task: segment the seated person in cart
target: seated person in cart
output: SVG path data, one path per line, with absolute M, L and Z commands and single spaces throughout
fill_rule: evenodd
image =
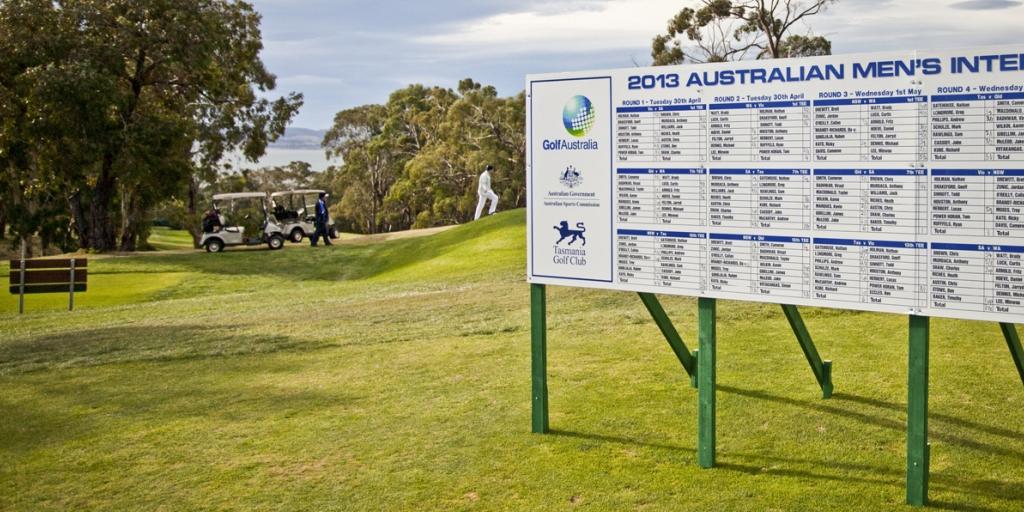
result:
M 223 227 L 223 221 L 219 209 L 216 208 L 209 210 L 203 219 L 202 225 L 204 233 L 215 233 L 220 231 Z

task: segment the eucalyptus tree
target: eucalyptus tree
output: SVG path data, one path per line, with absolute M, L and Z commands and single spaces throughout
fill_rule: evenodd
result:
M 509 98 L 500 98 L 495 88 L 466 79 L 459 83 L 457 90 L 413 85 L 394 91 L 384 105 L 367 105 L 338 112 L 322 144 L 329 159 L 341 159 L 343 165 L 329 169 L 322 181 L 341 197 L 334 207 L 335 218 L 349 227 L 366 233 L 463 222 L 472 218 L 477 176 L 486 164 L 495 164 L 494 184 L 502 190 L 502 207 L 522 206 L 525 183 L 523 164 L 525 156 L 525 94 Z
M 652 56 L 654 65 L 732 61 L 747 58 L 776 58 L 827 55 L 831 54 L 831 43 L 827 38 L 809 33 L 795 34 L 809 18 L 821 13 L 836 0 L 698 0 L 695 6 L 682 9 L 669 21 L 666 33 L 656 36 L 652 43 Z
M 265 97 L 275 86 L 275 78 L 261 62 L 260 16 L 248 2 L 231 0 L 9 0 L 0 4 L 0 33 L 12 38 L 6 46 L 18 50 L 32 45 L 41 37 L 58 48 L 22 71 L 22 86 L 12 93 L 16 102 L 28 106 L 36 137 L 12 136 L 28 147 L 31 158 L 60 184 L 81 246 L 92 250 L 133 249 L 143 235 L 147 211 L 158 201 L 175 194 L 192 196 L 202 180 L 211 180 L 224 154 L 237 150 L 252 161 L 264 153 L 267 144 L 277 138 L 302 104 L 302 95 L 293 93 L 274 100 Z

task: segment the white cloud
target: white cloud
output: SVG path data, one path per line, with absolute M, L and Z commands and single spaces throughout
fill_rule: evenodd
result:
M 278 81 L 279 87 L 284 88 L 309 85 L 341 85 L 347 83 L 343 78 L 330 76 L 303 74 L 295 75 L 283 77 L 278 77 Z
M 668 20 L 689 3 L 678 0 L 609 0 L 603 3 L 580 4 L 574 9 L 572 3 L 559 5 L 558 9 L 535 7 L 518 12 L 508 12 L 461 22 L 448 33 L 425 35 L 412 38 L 416 43 L 430 46 L 451 56 L 473 57 L 532 54 L 536 55 L 643 49 L 645 58 L 653 36 L 665 31 Z M 1006 11 L 960 10 L 956 3 L 944 4 L 928 0 L 909 0 L 898 2 L 887 0 L 841 0 L 820 15 L 812 17 L 794 29 L 795 34 L 810 31 L 831 38 L 836 53 L 853 53 L 888 50 L 944 48 L 1013 43 L 1017 41 L 1019 17 L 1006 15 Z
M 297 90 L 306 94 L 306 104 L 295 123 L 300 126 L 328 126 L 336 110 L 370 102 L 383 102 L 393 89 L 415 82 L 454 87 L 458 78 L 470 76 L 483 83 L 496 85 L 501 94 L 514 94 L 521 89 L 523 76 L 528 73 L 629 67 L 634 61 L 641 65 L 649 63 L 651 39 L 665 30 L 668 20 L 684 7 L 695 5 L 698 0 L 374 0 L 255 0 L 265 16 L 265 50 L 262 54 L 270 70 L 280 75 L 278 91 Z M 838 0 L 828 11 L 795 28 L 794 33 L 812 32 L 829 37 L 837 54 L 908 50 L 1019 45 L 1019 24 L 1024 14 L 1022 0 Z M 1006 6 L 997 10 L 978 9 L 987 6 Z
M 612 0 L 602 4 L 588 4 L 579 8 L 539 9 L 498 14 L 457 24 L 451 33 L 416 36 L 416 43 L 431 45 L 466 56 L 487 54 L 494 55 L 530 53 L 553 53 L 591 52 L 596 50 L 633 48 L 648 45 L 653 36 L 665 30 L 667 22 L 682 6 L 679 0 L 650 0 L 638 1 Z
M 874 2 L 852 0 L 838 3 L 825 14 L 811 19 L 810 23 L 816 33 L 824 35 L 833 41 L 834 53 L 853 53 L 879 51 L 945 49 L 987 45 L 1018 44 L 1019 18 L 1007 15 L 1006 11 L 972 11 L 954 10 L 950 6 L 927 0 L 909 0 L 878 5 Z
M 957 9 L 972 10 L 994 10 L 1011 8 L 1020 6 L 1022 3 L 1021 1 L 1001 0 L 968 0 L 954 3 L 950 6 Z

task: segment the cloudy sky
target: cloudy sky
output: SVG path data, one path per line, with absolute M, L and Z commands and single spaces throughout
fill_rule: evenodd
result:
M 529 73 L 627 67 L 650 64 L 650 41 L 678 10 L 695 2 L 684 0 L 251 0 L 263 15 L 264 61 L 278 77 L 278 91 L 303 91 L 307 102 L 292 126 L 318 129 L 328 127 L 336 111 L 357 105 L 384 102 L 391 91 L 412 83 L 454 87 L 461 78 L 470 77 L 482 83 L 495 85 L 502 95 L 513 95 L 523 88 L 524 76 Z M 827 13 L 810 19 L 815 32 L 831 38 L 835 54 L 904 49 L 937 49 L 1018 43 L 1024 12 L 1024 0 L 839 0 Z

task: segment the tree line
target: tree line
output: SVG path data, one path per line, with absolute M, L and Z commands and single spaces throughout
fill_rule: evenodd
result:
M 55 245 L 64 250 L 131 251 L 144 242 L 152 209 L 170 198 L 179 200 L 192 215 L 198 214 L 201 188 L 217 180 L 224 154 L 238 152 L 253 160 L 262 155 L 267 144 L 278 137 L 302 104 L 302 95 L 293 93 L 274 100 L 261 97 L 275 88 L 275 78 L 258 58 L 262 45 L 259 15 L 248 2 L 221 0 L 5 0 L 0 5 L 0 235 L 7 232 L 22 240 L 38 236 L 44 246 Z
M 269 192 L 294 189 L 322 189 L 331 192 L 330 209 L 335 225 L 344 232 L 375 233 L 466 222 L 472 219 L 477 199 L 477 177 L 487 164 L 493 165 L 492 182 L 502 209 L 525 207 L 525 93 L 500 98 L 495 88 L 467 79 L 461 80 L 456 89 L 411 85 L 391 93 L 386 103 L 365 105 L 338 112 L 321 145 L 329 161 L 340 162 L 318 173 L 307 162 L 295 161 L 287 165 L 238 170 L 221 174 L 214 185 L 206 188 L 206 199 L 214 192 Z M 183 204 L 168 203 L 156 212 L 160 220 L 176 226 L 189 227 Z
M 344 164 L 328 169 L 322 179 L 337 196 L 332 212 L 342 228 L 356 232 L 371 233 L 465 222 L 472 219 L 476 201 L 477 176 L 487 164 L 493 165 L 492 181 L 495 191 L 500 194 L 499 206 L 506 209 L 525 206 L 525 92 L 502 99 L 493 86 L 484 86 L 468 78 L 459 82 L 457 89 L 414 85 L 392 92 L 386 104 L 361 106 L 339 112 L 324 139 L 323 146 L 329 158 L 340 158 Z
M 127 251 L 143 248 L 153 219 L 188 229 L 198 236 L 199 220 L 213 192 L 285 190 L 291 188 L 322 188 L 333 193 L 332 216 L 340 229 L 364 234 L 470 221 L 476 201 L 476 178 L 486 164 L 494 165 L 493 184 L 502 209 L 525 206 L 525 92 L 502 98 L 495 89 L 466 78 L 454 89 L 414 84 L 393 92 L 385 103 L 360 106 L 338 112 L 321 145 L 329 160 L 340 162 L 319 173 L 304 162 L 257 169 L 235 169 L 224 163 L 226 154 L 239 154 L 250 163 L 258 160 L 303 105 L 301 93 L 266 100 L 276 81 L 261 61 L 260 16 L 248 2 L 233 0 L 1 0 L 0 5 L 0 238 L 31 239 L 66 250 Z M 830 54 L 832 42 L 821 36 L 793 33 L 830 4 L 832 0 L 697 0 L 669 20 L 666 32 L 653 38 L 650 54 L 655 65 Z

